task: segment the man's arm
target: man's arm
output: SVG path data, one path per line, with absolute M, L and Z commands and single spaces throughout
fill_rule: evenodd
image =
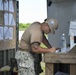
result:
M 46 47 L 51 48 L 52 48 L 52 47 L 47 39 L 43 33 L 43 37 L 42 42 Z
M 52 48 L 52 47 L 49 42 L 45 36 L 44 34 L 43 37 L 43 41 L 42 39 L 43 44 L 47 46 L 48 48 Z M 56 50 L 62 49 L 60 48 L 56 48 Z
M 44 53 L 55 52 L 56 50 L 56 48 L 55 47 L 49 48 L 43 48 L 39 46 L 41 45 L 37 42 L 35 42 L 31 44 L 31 46 L 32 52 L 39 53 Z

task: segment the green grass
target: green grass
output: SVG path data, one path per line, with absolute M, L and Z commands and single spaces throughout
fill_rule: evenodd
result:
M 39 75 L 45 75 L 45 63 L 43 62 L 41 62 L 41 66 L 43 70 L 43 72 Z
M 19 23 L 19 30 L 22 31 L 23 31 L 30 26 L 30 23 L 25 23 L 27 24 L 23 23 Z
M 40 46 L 44 48 L 46 48 L 46 47 L 42 42 Z
M 27 28 L 19 28 L 19 31 L 23 31 Z
M 42 60 L 41 64 L 41 68 L 42 66 L 43 72 L 39 75 L 45 75 L 45 64 Z M 46 48 L 46 46 L 42 43 L 40 46 L 44 48 Z

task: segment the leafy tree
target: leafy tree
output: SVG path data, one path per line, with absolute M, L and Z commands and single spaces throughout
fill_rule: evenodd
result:
M 24 30 L 31 25 L 29 24 L 31 23 L 25 23 L 27 24 L 23 23 L 19 23 L 19 30 Z

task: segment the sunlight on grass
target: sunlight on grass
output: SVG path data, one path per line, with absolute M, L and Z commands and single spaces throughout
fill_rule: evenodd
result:
M 43 62 L 41 62 L 41 64 L 43 71 L 40 75 L 45 75 L 45 63 Z
M 39 75 L 45 75 L 45 64 L 42 60 L 41 64 L 41 68 L 42 66 L 43 72 Z M 44 48 L 46 48 L 46 47 L 42 42 L 40 46 Z M 43 55 L 42 53 L 42 56 L 44 59 Z
M 46 48 L 46 47 L 42 42 L 40 46 L 44 48 Z

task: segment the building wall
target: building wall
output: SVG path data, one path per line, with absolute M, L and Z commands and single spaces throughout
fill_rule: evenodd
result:
M 71 20 L 75 20 L 76 18 L 76 0 L 52 0 L 48 0 L 47 3 L 47 14 L 48 18 L 52 17 L 57 19 L 59 23 L 59 27 L 55 34 L 56 35 L 49 34 L 48 39 L 51 45 L 56 47 L 60 47 L 60 38 L 62 33 L 65 33 L 67 41 L 67 45 L 68 44 L 70 43 L 69 34 L 69 28 L 70 22 Z M 51 3 L 50 1 L 51 1 L 53 2 Z

